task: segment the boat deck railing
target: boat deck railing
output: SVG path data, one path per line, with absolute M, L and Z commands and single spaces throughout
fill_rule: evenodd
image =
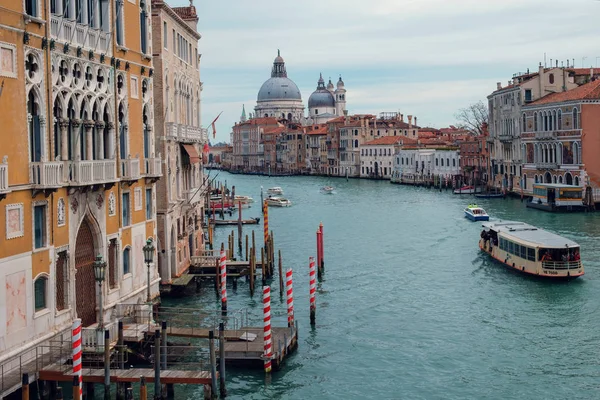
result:
M 556 270 L 575 270 L 581 268 L 581 260 L 575 261 L 543 261 L 541 266 L 545 269 Z

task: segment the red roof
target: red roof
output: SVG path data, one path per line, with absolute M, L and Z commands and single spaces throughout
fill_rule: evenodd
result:
M 175 13 L 184 20 L 195 19 L 197 19 L 196 8 L 192 5 L 193 6 L 183 7 L 174 7 L 172 8 Z
M 326 134 L 328 129 L 326 124 L 316 124 L 318 125 L 314 125 L 304 126 L 304 127 L 306 134 L 311 135 L 322 135 Z
M 594 75 L 600 74 L 600 68 L 568 68 L 568 71 L 575 73 L 575 75 L 590 75 L 590 72 Z
M 402 139 L 406 139 L 406 138 L 399 136 L 385 136 L 380 138 L 367 142 L 363 144 L 364 146 L 377 145 L 393 145 L 399 143 Z
M 266 127 L 268 128 L 264 128 L 263 133 L 266 134 L 277 134 L 281 133 L 285 131 L 285 127 Z
M 536 105 L 556 103 L 571 101 L 600 99 L 600 80 L 596 80 L 571 90 L 563 92 L 553 93 L 542 98 L 530 104 L 530 105 Z

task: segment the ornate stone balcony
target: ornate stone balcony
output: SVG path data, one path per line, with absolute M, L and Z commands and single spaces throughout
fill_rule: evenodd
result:
M 554 170 L 558 169 L 558 165 L 557 163 L 539 162 L 538 162 L 534 164 L 538 170 Z
M 7 193 L 10 192 L 8 178 L 8 158 L 9 157 L 5 156 L 0 164 L 0 198 L 2 198 L 2 194 L 3 195 Z
M 536 140 L 552 140 L 556 139 L 557 135 L 558 134 L 554 131 L 543 131 L 539 132 L 535 132 L 534 136 Z
M 112 54 L 112 48 L 110 45 L 110 33 L 91 27 L 86 24 L 80 24 L 73 20 L 61 17 L 57 15 L 51 15 L 51 37 L 64 43 L 68 43 L 75 47 L 81 47 L 87 50 L 91 50 L 98 54 L 104 53 L 107 54 Z
M 67 168 L 67 180 L 70 185 L 81 186 L 100 184 L 114 182 L 118 180 L 116 172 L 116 160 L 83 160 L 79 161 L 70 161 L 66 162 Z
M 166 129 L 166 136 L 173 139 L 178 140 L 182 142 L 186 142 L 190 143 L 197 142 L 204 143 L 208 141 L 208 137 L 207 130 L 204 128 L 190 126 L 183 124 L 178 124 L 170 122 L 165 123 Z
M 55 189 L 61 187 L 65 184 L 65 174 L 64 163 L 61 161 L 48 162 L 50 161 L 41 161 L 39 162 L 30 162 L 30 183 L 33 185 L 34 189 Z
M 162 176 L 162 160 L 160 156 L 153 158 L 148 158 L 144 159 L 145 169 L 144 167 L 145 172 L 144 176 L 148 178 L 158 178 Z
M 128 158 L 120 161 L 120 173 L 123 180 L 133 181 L 137 180 L 141 178 L 140 164 L 140 160 L 136 158 Z

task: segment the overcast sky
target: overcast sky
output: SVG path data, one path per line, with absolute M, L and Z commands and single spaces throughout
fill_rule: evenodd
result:
M 514 73 L 537 69 L 546 52 L 546 63 L 574 61 L 576 67 L 600 66 L 600 0 L 381 0 L 194 0 L 199 19 L 201 65 L 203 125 L 208 127 L 219 112 L 224 111 L 217 124 L 216 141 L 228 141 L 232 126 L 239 118 L 244 103 L 248 112 L 253 110 L 260 85 L 269 78 L 273 60 L 280 48 L 289 76 L 300 88 L 304 105 L 315 88 L 320 73 L 335 82 L 341 73 L 347 89 L 347 107 L 350 113 L 378 113 L 384 111 L 396 111 L 417 116 L 419 125 L 439 128 L 455 123 L 454 113 L 460 108 L 487 97 L 501 80 L 504 86 Z M 186 0 L 170 0 L 172 6 L 189 5 Z

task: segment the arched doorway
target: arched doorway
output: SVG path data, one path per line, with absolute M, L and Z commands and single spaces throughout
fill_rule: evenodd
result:
M 377 176 L 378 178 L 379 174 L 378 162 L 375 162 L 374 165 L 374 174 L 376 178 Z
M 544 176 L 544 183 L 552 183 L 552 175 L 548 172 L 546 172 Z
M 96 249 L 94 243 L 94 237 L 92 229 L 87 219 L 83 219 L 77 235 L 75 251 L 75 264 L 76 272 L 75 276 L 76 290 L 76 309 L 77 317 L 81 319 L 84 327 L 94 324 L 97 320 L 96 309 L 96 284 L 94 275 L 93 264 L 95 259 Z

